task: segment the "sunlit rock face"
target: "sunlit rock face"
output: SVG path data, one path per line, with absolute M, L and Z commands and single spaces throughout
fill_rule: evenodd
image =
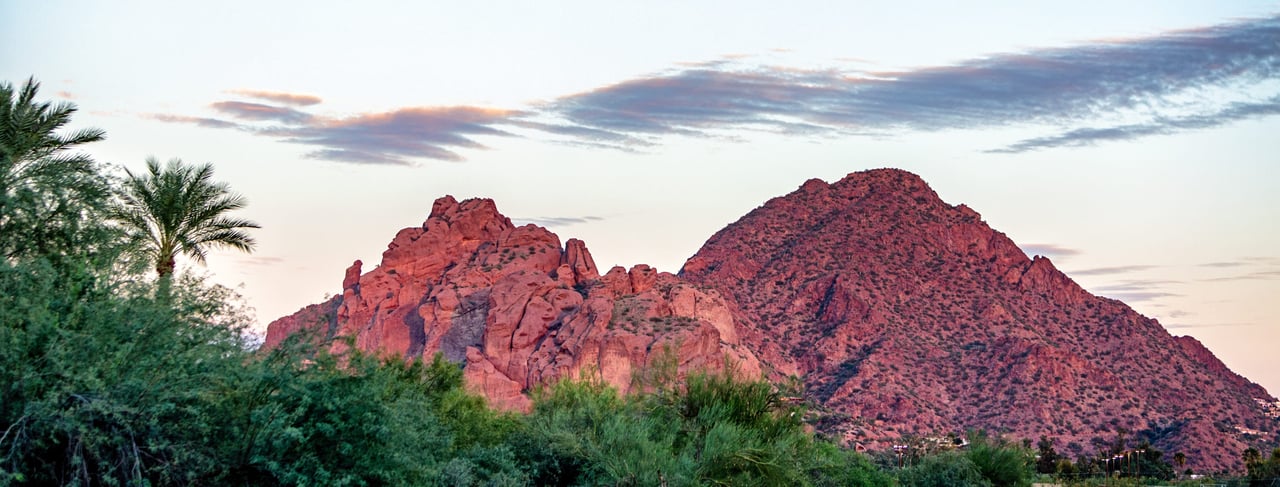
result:
M 734 317 L 718 293 L 639 264 L 628 271 L 618 266 L 601 275 L 584 242 L 571 238 L 563 246 L 556 235 L 537 225 L 514 226 L 487 198 L 459 201 L 447 196 L 437 200 L 423 225 L 400 230 L 383 254 L 381 264 L 366 271 L 358 260 L 346 271 L 341 295 L 270 323 L 265 346 L 274 347 L 290 334 L 306 329 L 325 338 L 348 338 L 333 341 L 332 351 L 342 353 L 349 342 L 361 350 L 412 357 L 429 357 L 437 353 L 463 366 L 468 386 L 502 409 L 526 410 L 529 406 L 528 390 L 559 378 L 586 375 L 601 377 L 626 392 L 637 375 L 658 356 L 675 357 L 681 374 L 693 370 L 718 370 L 730 363 L 752 377 L 761 373 L 754 355 L 738 342 Z
M 1160 324 L 1139 314 L 1121 302 L 1089 294 L 1043 257 L 1028 258 L 1007 236 L 990 228 L 972 208 L 945 204 L 918 175 L 885 168 L 852 174 L 832 184 L 813 179 L 792 193 L 771 200 L 713 236 L 683 267 L 681 278 L 719 290 L 733 304 L 740 342 L 747 343 L 769 373 L 803 377 L 810 397 L 832 414 L 822 427 L 851 440 L 879 446 L 900 437 L 983 428 L 1024 438 L 1055 437 L 1060 453 L 1093 452 L 1099 442 L 1112 442 L 1122 429 L 1128 438 L 1145 437 L 1168 453 L 1186 453 L 1189 466 L 1200 471 L 1243 470 L 1238 454 L 1252 441 L 1275 441 L 1278 425 L 1258 404 L 1274 400 L 1264 389 L 1227 369 L 1216 357 L 1192 338 L 1171 336 Z M 1242 435 L 1236 427 L 1268 432 L 1259 438 Z

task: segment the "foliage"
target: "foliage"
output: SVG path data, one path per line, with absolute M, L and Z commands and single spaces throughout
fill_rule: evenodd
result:
M 232 192 L 227 184 L 212 181 L 212 164 L 187 165 L 178 159 L 171 159 L 163 168 L 155 158 L 147 158 L 147 173 L 135 174 L 128 171 L 121 197 L 123 203 L 114 209 L 113 216 L 138 242 L 160 277 L 174 273 L 176 255 L 183 254 L 203 264 L 209 248 L 225 247 L 247 252 L 252 250 L 255 242 L 243 229 L 260 228 L 258 224 L 245 219 L 229 217 L 226 213 L 242 208 L 247 203 L 243 197 Z
M 1062 459 L 1056 451 L 1053 445 L 1053 440 L 1046 436 L 1042 436 L 1037 444 L 1036 473 L 1047 474 L 1057 473 L 1059 469 L 1059 460 Z
M 58 272 L 46 259 L 0 265 L 0 385 L 0 426 L 6 432 L 0 442 L 0 478 L 55 484 L 86 485 L 97 481 L 127 483 L 180 483 L 198 478 L 217 466 L 216 456 L 201 439 L 211 432 L 206 398 L 212 393 L 208 385 L 235 371 L 245 354 L 244 321 L 229 308 L 226 289 L 198 287 L 184 280 L 164 305 L 154 301 L 152 285 L 145 282 L 110 282 L 88 271 Z
M 692 374 L 677 386 L 663 385 L 647 393 L 624 396 L 597 379 L 564 380 L 538 393 L 525 431 L 517 441 L 537 485 L 890 485 L 890 480 L 862 456 L 813 439 L 800 422 L 802 411 L 781 401 L 778 391 L 767 382 L 744 380 L 730 372 L 722 374 Z
M 1027 448 L 1007 441 L 1002 438 L 989 436 L 982 432 L 970 434 L 970 444 L 965 452 L 966 456 L 974 465 L 982 476 L 996 487 L 1027 487 L 1031 485 L 1033 456 Z
M 65 134 L 57 133 L 69 123 L 77 108 L 72 104 L 35 101 L 40 84 L 29 78 L 18 90 L 10 83 L 0 83 L 0 254 L 7 259 L 43 257 L 59 265 L 65 254 L 92 255 L 110 241 L 108 228 L 95 223 L 106 204 L 110 189 L 110 180 L 89 156 L 74 151 L 79 145 L 103 139 L 103 131 L 96 129 L 83 129 Z
M 978 468 L 968 456 L 956 451 L 947 451 L 934 455 L 925 456 L 917 463 L 900 471 L 898 475 L 899 484 L 903 487 L 983 487 L 992 485 L 991 481 L 983 477 Z
M 1242 456 L 1245 462 L 1251 486 L 1255 486 L 1272 485 L 1273 482 L 1280 481 L 1280 448 L 1273 449 L 1268 457 L 1264 458 L 1260 451 L 1255 448 L 1250 447 L 1244 451 Z

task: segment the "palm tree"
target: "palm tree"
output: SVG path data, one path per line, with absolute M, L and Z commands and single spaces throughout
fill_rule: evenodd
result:
M 143 255 L 151 261 L 160 278 L 169 276 L 174 272 L 176 256 L 184 254 L 203 264 L 210 248 L 225 247 L 251 253 L 256 242 L 242 230 L 261 227 L 250 220 L 229 217 L 224 214 L 245 207 L 246 199 L 232 192 L 226 183 L 212 181 L 212 164 L 186 165 L 179 159 L 171 159 L 163 168 L 154 157 L 147 159 L 147 173 L 136 175 L 127 170 L 121 204 L 115 212 L 115 218 L 140 243 Z
M 75 146 L 103 139 L 104 131 L 97 129 L 83 129 L 64 134 L 56 133 L 68 123 L 76 108 L 72 103 L 35 102 L 40 84 L 30 77 L 19 90 L 8 83 L 0 83 L 0 250 L 4 257 L 12 258 L 24 255 L 51 255 L 85 248 L 85 226 L 96 219 L 87 214 L 104 208 L 109 194 L 106 178 L 98 170 L 97 164 L 86 154 L 70 152 Z

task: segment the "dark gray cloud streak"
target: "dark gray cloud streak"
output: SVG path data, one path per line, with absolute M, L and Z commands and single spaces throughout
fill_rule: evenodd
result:
M 410 164 L 419 159 L 462 161 L 458 150 L 483 148 L 477 136 L 514 136 L 505 126 L 559 138 L 570 144 L 631 150 L 657 144 L 663 136 L 724 136 L 726 131 L 747 129 L 806 136 L 885 134 L 896 132 L 1043 126 L 1058 132 L 1018 141 L 988 152 L 1015 153 L 1055 147 L 1084 145 L 1217 127 L 1234 121 L 1280 115 L 1280 15 L 1142 38 L 993 55 L 948 65 L 881 73 L 806 70 L 777 67 L 743 67 L 727 61 L 690 65 L 672 72 L 629 80 L 518 111 L 462 106 L 408 108 L 336 118 L 319 117 L 296 109 L 321 102 L 315 96 L 246 90 L 231 93 L 277 104 L 236 101 L 215 102 L 211 108 L 246 124 L 204 117 L 152 114 L 153 119 L 218 128 L 233 128 L 312 147 L 311 158 L 363 164 Z M 1232 100 L 1220 100 L 1222 91 L 1235 94 Z M 1106 120 L 1127 120 L 1122 124 L 1106 124 Z

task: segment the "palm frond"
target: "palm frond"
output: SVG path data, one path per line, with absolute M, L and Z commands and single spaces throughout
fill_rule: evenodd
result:
M 241 230 L 261 227 L 250 220 L 226 216 L 228 212 L 242 209 L 248 203 L 244 197 L 231 191 L 229 184 L 213 181 L 213 164 L 187 165 L 175 157 L 163 165 L 152 156 L 146 160 L 146 172 L 138 174 L 128 171 L 121 200 L 123 206 L 128 209 L 118 211 L 118 222 L 136 232 L 144 232 L 149 236 L 144 239 L 150 247 L 148 254 L 156 259 L 158 270 L 161 264 L 180 253 L 199 263 L 204 263 L 211 248 L 229 248 L 251 253 L 255 245 L 253 238 Z

